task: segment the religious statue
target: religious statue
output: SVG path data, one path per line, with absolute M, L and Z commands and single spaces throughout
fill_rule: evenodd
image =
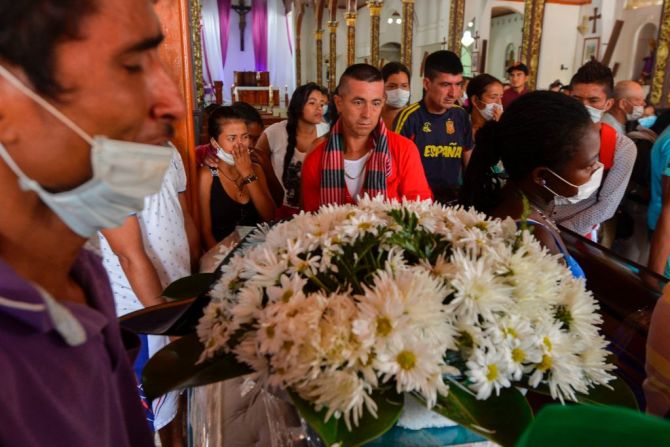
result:
M 239 17 L 240 41 L 240 51 L 245 51 L 244 44 L 244 33 L 246 26 L 246 20 L 245 18 L 247 13 L 251 12 L 251 7 L 246 5 L 246 0 L 239 0 L 237 5 L 233 5 L 232 8 L 238 15 Z

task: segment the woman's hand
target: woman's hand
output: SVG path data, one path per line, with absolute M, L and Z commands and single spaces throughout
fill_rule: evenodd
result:
M 235 159 L 235 166 L 243 179 L 254 174 L 254 171 L 249 149 L 245 146 L 238 144 L 236 144 L 233 149 L 233 155 Z

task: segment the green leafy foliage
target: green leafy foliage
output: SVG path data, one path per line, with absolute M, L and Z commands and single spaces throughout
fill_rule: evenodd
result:
M 326 422 L 325 417 L 327 411 L 323 409 L 317 412 L 311 404 L 301 398 L 295 393 L 290 393 L 294 405 L 304 419 L 319 435 L 322 440 L 329 446 L 339 442 L 342 447 L 353 447 L 360 446 L 379 437 L 392 428 L 399 418 L 403 405 L 403 396 L 395 392 L 395 387 L 388 387 L 373 391 L 371 396 L 377 404 L 377 419 L 366 411 L 356 427 L 352 427 L 352 431 L 348 431 L 344 419 L 332 417 Z
M 169 391 L 214 383 L 247 374 L 253 372 L 247 365 L 239 363 L 233 354 L 223 354 L 200 364 L 197 362 L 204 348 L 198 339 L 197 334 L 190 334 L 168 345 L 150 358 L 143 371 L 142 381 L 145 393 L 150 400 L 162 395 Z
M 502 389 L 499 396 L 492 395 L 488 400 L 477 400 L 474 394 L 460 385 L 452 382 L 447 397 L 440 396 L 436 405 L 432 410 L 503 446 L 513 446 L 533 419 L 532 411 L 524 396 L 515 388 L 508 388 Z M 421 400 L 420 394 L 414 396 Z
M 214 273 L 198 273 L 193 275 L 182 278 L 170 284 L 163 292 L 162 296 L 172 299 L 178 300 L 196 297 L 209 291 L 212 284 L 215 280 L 217 275 Z

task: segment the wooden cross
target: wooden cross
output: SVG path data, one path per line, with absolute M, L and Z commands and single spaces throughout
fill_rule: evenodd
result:
M 589 16 L 588 19 L 593 22 L 592 31 L 592 33 L 596 33 L 596 30 L 597 20 L 603 16 L 600 14 L 598 14 L 598 8 L 596 7 L 595 6 L 593 16 Z
M 245 51 L 244 44 L 244 33 L 246 26 L 246 22 L 245 15 L 251 11 L 251 7 L 246 5 L 246 0 L 238 0 L 238 5 L 233 5 L 232 8 L 239 16 L 240 41 L 240 51 Z
M 477 31 L 476 31 L 474 36 L 473 37 L 475 43 L 474 48 L 476 51 L 478 48 L 478 42 L 480 38 L 479 32 Z

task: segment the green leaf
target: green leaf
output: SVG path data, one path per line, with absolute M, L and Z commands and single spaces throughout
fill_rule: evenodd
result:
M 488 400 L 477 400 L 474 394 L 459 384 L 452 382 L 447 396 L 438 396 L 438 403 L 432 410 L 503 446 L 513 446 L 533 419 L 532 411 L 524 396 L 515 387 L 502 389 L 499 396 L 492 395 Z M 418 399 L 423 401 L 420 396 L 415 394 Z
M 197 334 L 192 334 L 183 337 L 165 347 L 149 359 L 143 370 L 142 379 L 144 390 L 149 400 L 153 399 L 170 391 L 184 388 L 209 384 L 240 376 L 252 372 L 248 366 L 239 362 L 232 354 L 225 354 L 214 358 L 200 364 L 196 364 L 204 348 L 198 339 Z
M 167 286 L 167 288 L 163 291 L 162 296 L 169 298 L 178 300 L 196 297 L 209 291 L 212 284 L 216 278 L 216 273 L 198 273 L 196 274 L 179 279 Z
M 626 382 L 618 377 L 608 384 L 612 389 L 602 386 L 598 386 L 589 390 L 589 394 L 584 394 L 576 393 L 578 403 L 602 405 L 612 405 L 624 407 L 639 411 L 639 404 L 633 392 Z M 529 392 L 552 397 L 547 384 L 542 384 L 537 387 L 528 388 Z
M 343 419 L 332 417 L 325 423 L 326 408 L 317 412 L 310 402 L 304 400 L 295 393 L 289 392 L 296 408 L 305 420 L 319 435 L 327 446 L 340 442 L 342 447 L 354 447 L 362 445 L 377 438 L 392 428 L 399 418 L 403 405 L 403 396 L 395 392 L 394 386 L 381 390 L 375 390 L 371 396 L 377 405 L 377 419 L 366 411 L 356 427 L 352 426 L 352 431 L 348 430 Z
M 613 405 L 625 407 L 639 411 L 640 409 L 639 404 L 632 390 L 626 382 L 618 377 L 608 384 L 612 389 L 602 386 L 595 387 L 589 391 L 588 395 L 577 394 L 578 401 L 582 403 L 606 405 Z

